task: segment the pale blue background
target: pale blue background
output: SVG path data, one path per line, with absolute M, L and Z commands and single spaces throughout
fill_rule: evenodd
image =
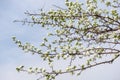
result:
M 24 42 L 30 42 L 36 45 L 38 45 L 40 40 L 41 40 L 42 37 L 40 37 L 45 35 L 44 31 L 40 28 L 40 25 L 39 25 L 32 27 L 31 27 L 27 25 L 22 25 L 22 23 L 13 23 L 13 20 L 18 19 L 22 19 L 26 17 L 27 16 L 23 13 L 27 10 L 33 12 L 35 12 L 42 8 L 46 9 L 44 10 L 49 10 L 50 8 L 54 8 L 52 5 L 54 4 L 59 6 L 64 7 L 63 2 L 64 4 L 64 0 L 0 0 L 0 80 L 36 80 L 34 79 L 38 78 L 33 75 L 28 75 L 25 73 L 19 73 L 14 69 L 18 66 L 24 64 L 22 65 L 31 66 L 35 66 L 44 65 L 44 64 L 38 55 L 24 54 L 24 52 L 16 46 L 13 42 L 11 38 L 12 36 L 16 36 L 16 37 Z M 113 63 L 114 64 L 109 64 L 98 66 L 94 68 L 89 69 L 82 73 L 82 75 L 76 79 L 75 76 L 72 78 L 71 79 L 69 75 L 65 76 L 61 76 L 58 78 L 56 79 L 61 80 L 74 80 L 74 78 L 77 80 L 120 80 L 120 58 Z

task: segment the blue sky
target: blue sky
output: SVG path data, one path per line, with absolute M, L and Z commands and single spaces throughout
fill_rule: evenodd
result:
M 38 41 L 42 40 L 42 36 L 46 35 L 45 34 L 44 32 L 40 27 L 40 25 L 39 25 L 32 27 L 31 27 L 27 25 L 22 25 L 22 23 L 13 23 L 14 20 L 18 19 L 22 19 L 26 17 L 27 16 L 23 13 L 27 10 L 30 11 L 35 12 L 40 9 L 43 8 L 46 10 L 49 10 L 50 8 L 54 8 L 52 5 L 54 4 L 59 6 L 63 6 L 64 0 L 0 0 L 0 33 L 1 31 L 0 38 L 0 80 L 34 80 L 37 78 L 33 75 L 28 75 L 25 73 L 18 73 L 15 68 L 20 65 L 32 66 L 36 66 L 43 65 L 46 67 L 43 62 L 38 55 L 25 54 L 24 52 L 15 45 L 11 38 L 12 36 L 16 36 L 19 39 L 24 42 L 30 42 L 36 45 L 37 45 L 41 42 Z M 119 64 L 120 59 L 119 57 L 113 64 L 109 64 L 98 66 L 94 68 L 89 69 L 82 73 L 82 75 L 76 80 L 120 80 L 120 75 L 119 77 L 120 71 L 120 62 Z M 57 80 L 64 80 L 68 79 L 70 80 L 75 78 L 75 76 L 72 77 L 74 78 L 68 78 L 70 77 L 68 74 L 67 76 L 59 77 L 59 79 Z

